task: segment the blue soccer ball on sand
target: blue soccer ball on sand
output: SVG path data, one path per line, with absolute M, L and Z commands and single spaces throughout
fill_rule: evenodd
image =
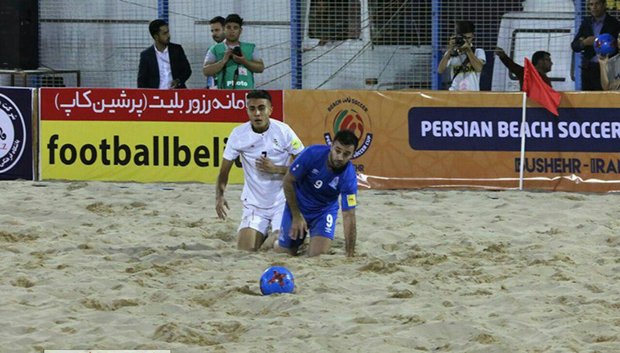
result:
M 607 33 L 603 33 L 596 37 L 594 41 L 594 46 L 595 52 L 599 55 L 606 56 L 610 56 L 616 53 L 617 49 L 617 40 L 612 35 Z
M 295 287 L 293 274 L 287 269 L 281 266 L 273 266 L 264 271 L 260 279 L 260 287 L 262 295 L 268 295 L 276 293 L 292 293 Z

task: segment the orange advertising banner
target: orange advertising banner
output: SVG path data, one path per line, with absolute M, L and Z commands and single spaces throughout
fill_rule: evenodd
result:
M 519 187 L 521 162 L 524 168 L 524 189 L 605 192 L 619 190 L 620 184 L 620 93 L 563 93 L 558 118 L 537 104 L 528 100 L 525 112 L 526 123 L 522 127 L 523 109 L 523 93 L 462 92 L 432 91 L 407 92 L 377 91 L 284 91 L 284 118 L 306 145 L 330 143 L 335 133 L 342 129 L 352 129 L 361 140 L 353 161 L 357 169 L 360 186 L 370 188 L 468 188 L 515 189 Z M 521 127 L 525 135 L 525 159 L 521 161 Z

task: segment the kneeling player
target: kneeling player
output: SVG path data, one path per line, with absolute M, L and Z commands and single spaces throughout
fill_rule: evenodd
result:
M 354 256 L 356 236 L 356 225 L 355 212 L 357 189 L 357 179 L 354 167 L 350 161 L 357 147 L 358 139 L 352 131 L 343 130 L 336 133 L 331 147 L 326 145 L 314 145 L 307 148 L 303 151 L 290 167 L 282 182 L 287 202 L 283 217 L 281 230 L 278 240 L 275 244 L 276 251 L 283 252 L 295 255 L 299 247 L 304 241 L 306 235 L 309 230 L 310 238 L 308 256 L 316 256 L 325 253 L 329 250 L 334 237 L 334 233 L 338 211 L 338 197 L 341 196 L 346 256 Z

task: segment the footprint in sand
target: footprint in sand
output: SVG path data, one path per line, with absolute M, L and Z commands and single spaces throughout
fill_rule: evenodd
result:
M 114 212 L 113 208 L 109 205 L 106 205 L 102 202 L 98 202 L 85 206 L 87 210 L 93 213 L 104 216 L 113 214 Z
M 88 298 L 81 301 L 82 305 L 90 309 L 101 311 L 115 311 L 124 307 L 136 306 L 141 305 L 139 301 L 135 299 L 118 299 L 108 303 L 103 302 L 97 299 Z

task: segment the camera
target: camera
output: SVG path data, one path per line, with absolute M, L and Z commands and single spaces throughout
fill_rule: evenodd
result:
M 465 43 L 465 37 L 461 34 L 456 34 L 454 38 L 456 47 L 460 47 L 463 46 Z
M 243 56 L 242 51 L 241 53 L 241 48 L 238 46 L 233 48 L 232 53 L 237 56 Z

